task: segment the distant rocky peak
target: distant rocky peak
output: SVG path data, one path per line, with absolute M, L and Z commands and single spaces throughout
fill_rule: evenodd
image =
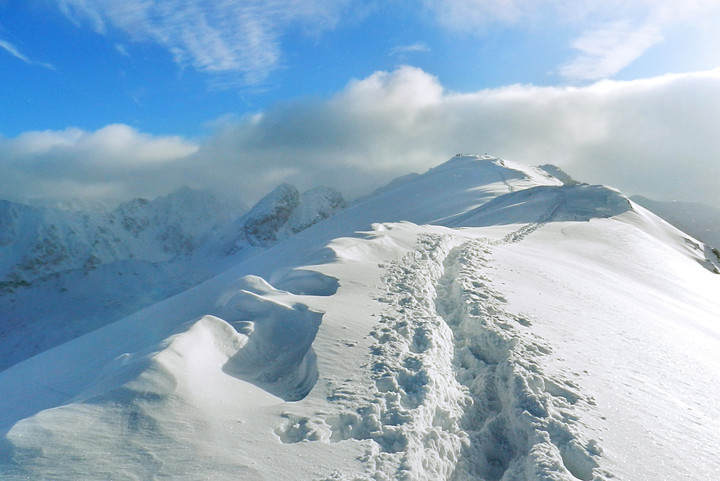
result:
M 346 207 L 346 202 L 341 193 L 335 189 L 330 187 L 318 187 L 307 191 L 301 195 L 299 204 L 289 220 L 290 227 L 294 233 L 301 231 L 326 218 L 330 217 L 338 211 Z
M 146 206 L 150 203 L 147 199 L 143 198 L 137 198 L 121 203 L 118 207 L 113 210 L 111 214 L 122 216 L 134 216 L 143 215 L 146 210 Z
M 166 207 L 188 209 L 202 209 L 208 206 L 213 206 L 221 203 L 213 193 L 207 190 L 193 189 L 187 186 L 183 186 L 165 196 L 161 196 L 150 202 L 157 207 L 163 206 Z
M 120 205 L 111 214 L 114 219 L 136 238 L 146 231 L 163 231 L 153 234 L 164 239 L 177 236 L 198 238 L 218 225 L 228 223 L 238 216 L 236 209 L 229 204 L 216 198 L 214 194 L 208 191 L 193 189 L 185 186 L 166 195 L 158 197 L 150 201 L 142 198 L 138 198 Z M 172 246 L 165 246 L 165 250 L 173 250 Z M 181 244 L 187 245 L 184 239 Z
M 340 192 L 332 188 L 326 187 L 318 187 L 300 194 L 297 188 L 290 184 L 283 183 L 260 200 L 250 211 L 244 219 L 243 229 L 247 243 L 257 246 L 266 246 L 301 231 L 326 218 L 345 207 L 346 203 Z
M 139 215 L 151 217 L 166 216 L 173 216 L 177 217 L 179 213 L 186 215 L 203 214 L 210 210 L 217 212 L 218 207 L 224 206 L 224 203 L 216 198 L 214 194 L 209 191 L 194 189 L 184 186 L 166 195 L 158 197 L 152 200 L 148 200 L 143 198 L 137 198 L 119 205 L 113 212 L 126 215 Z
M 283 183 L 260 200 L 247 214 L 243 228 L 248 241 L 252 245 L 266 245 L 277 240 L 278 231 L 287 223 L 293 213 L 300 203 L 300 194 L 296 187 L 287 183 Z

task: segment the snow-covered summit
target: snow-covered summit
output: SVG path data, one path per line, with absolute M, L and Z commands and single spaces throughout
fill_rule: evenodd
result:
M 0 372 L 0 430 L 0 476 L 4 479 L 291 479 L 325 481 L 412 480 L 584 480 L 715 479 L 719 474 L 720 412 L 716 355 L 720 346 L 720 276 L 711 270 L 704 246 L 607 186 L 567 185 L 543 171 L 484 156 L 460 156 L 421 175 L 410 177 L 251 257 L 190 290 Z

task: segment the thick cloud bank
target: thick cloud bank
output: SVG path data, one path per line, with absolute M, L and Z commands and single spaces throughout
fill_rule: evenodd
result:
M 720 204 L 717 182 L 720 148 L 714 128 L 720 124 L 720 69 L 627 82 L 604 81 L 585 87 L 540 87 L 517 85 L 462 94 L 446 91 L 436 78 L 417 68 L 403 67 L 391 72 L 377 72 L 364 79 L 353 81 L 333 97 L 280 104 L 264 112 L 223 123 L 212 136 L 197 143 L 176 137 L 154 137 L 117 124 L 91 133 L 72 129 L 60 132 L 30 132 L 13 139 L 0 139 L 0 165 L 6 174 L 0 180 L 0 197 L 37 197 L 39 193 L 72 197 L 94 195 L 158 195 L 184 184 L 241 195 L 249 203 L 284 180 L 305 188 L 323 184 L 336 186 L 349 196 L 361 195 L 396 176 L 432 167 L 458 152 L 489 153 L 530 164 L 555 163 L 580 180 L 613 185 L 630 194 L 636 193 L 660 199 L 674 199 Z
M 100 200 L 123 200 L 136 195 L 155 195 L 165 192 L 169 186 L 184 183 L 183 176 L 173 169 L 173 165 L 197 151 L 198 147 L 194 143 L 176 136 L 153 136 L 141 133 L 127 125 L 113 124 L 91 133 L 74 127 L 60 131 L 39 131 L 27 132 L 13 139 L 0 139 L 0 167 L 4 175 L 0 178 L 0 199 L 25 199 L 48 198 L 52 199 L 81 198 L 92 198 Z
M 332 99 L 283 105 L 226 127 L 199 150 L 198 157 L 238 172 L 277 181 L 295 178 L 305 183 L 330 182 L 354 196 L 396 175 L 427 169 L 457 152 L 490 153 L 531 164 L 556 163 L 583 181 L 611 184 L 622 189 L 664 199 L 679 199 L 719 203 L 716 185 L 720 147 L 713 132 L 720 121 L 720 70 L 626 82 L 604 81 L 585 87 L 538 87 L 518 85 L 466 94 L 446 92 L 437 79 L 418 69 L 405 66 L 393 72 L 379 72 L 350 84 Z

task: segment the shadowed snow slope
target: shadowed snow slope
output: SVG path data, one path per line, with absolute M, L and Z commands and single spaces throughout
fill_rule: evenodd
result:
M 714 454 L 720 438 L 720 375 L 715 358 L 720 347 L 720 277 L 713 251 L 605 186 L 564 185 L 543 171 L 488 157 L 459 156 L 424 174 L 404 179 L 188 291 L 0 372 L 0 476 L 3 480 L 286 479 L 327 481 L 412 480 L 564 481 L 591 480 L 717 479 L 720 474 L 720 459 Z
M 616 216 L 631 209 L 631 202 L 617 191 L 604 186 L 582 185 L 571 185 L 567 186 L 537 186 L 498 197 L 452 221 L 452 226 L 481 226 L 515 224 L 527 224 L 537 222 L 564 221 L 588 221 L 594 218 L 602 218 Z
M 640 196 L 633 196 L 632 200 L 653 212 L 678 228 L 698 239 L 715 247 L 720 247 L 720 208 L 702 204 L 673 201 L 669 202 L 664 202 L 653 200 Z
M 167 196 L 150 201 L 138 199 L 125 203 L 108 213 L 86 213 L 47 208 L 37 208 L 0 201 L 0 355 L 0 370 L 192 287 L 246 258 L 332 215 L 346 206 L 342 196 L 332 188 L 315 188 L 301 194 L 291 185 L 283 184 L 255 205 L 248 214 L 240 217 L 233 207 L 217 200 L 210 193 L 183 188 Z

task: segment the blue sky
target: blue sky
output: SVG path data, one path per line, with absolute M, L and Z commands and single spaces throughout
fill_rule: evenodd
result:
M 238 192 L 249 201 L 278 181 L 345 183 L 349 195 L 356 195 L 397 175 L 435 165 L 458 150 L 488 151 L 532 164 L 547 157 L 581 177 L 658 197 L 720 202 L 698 186 L 720 156 L 716 133 L 706 127 L 720 116 L 716 104 L 720 62 L 720 2 L 705 0 L 425 0 L 421 1 L 277 0 L 123 0 L 0 0 L 0 164 L 7 173 L 0 182 L 0 198 L 93 197 L 118 199 L 136 195 L 153 197 L 185 184 Z M 680 185 L 647 173 L 677 176 L 679 170 L 696 172 Z M 646 128 L 630 136 L 619 118 L 638 120 Z M 254 180 L 228 185 L 227 175 Z M 692 150 L 682 167 L 676 157 Z M 438 134 L 434 143 L 424 140 L 432 131 Z M 398 106 L 388 112 L 381 103 Z M 415 136 L 425 135 L 420 148 Z M 345 179 L 351 171 L 355 186 Z

